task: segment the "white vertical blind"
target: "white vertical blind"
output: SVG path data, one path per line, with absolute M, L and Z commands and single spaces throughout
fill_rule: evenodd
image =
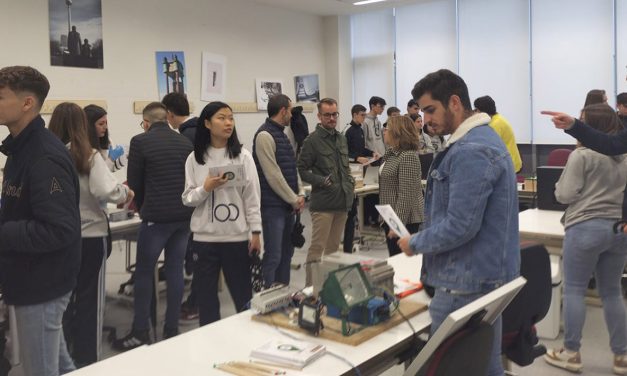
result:
M 457 71 L 456 9 L 454 0 L 440 0 L 399 7 L 396 11 L 396 92 L 399 108 L 405 113 L 407 103 L 411 98 L 411 91 L 415 83 L 429 73 L 444 68 Z
M 354 104 L 361 104 L 368 108 L 369 97 L 376 96 L 383 97 L 390 106 L 394 101 L 394 20 L 393 9 L 389 8 L 381 10 L 351 16 L 351 26 L 353 57 L 353 79 L 354 85 L 353 96 Z M 385 112 L 381 118 L 385 119 Z
M 495 100 L 498 112 L 509 120 L 513 128 L 517 143 L 527 143 L 531 142 L 529 55 L 529 0 L 510 0 L 504 1 L 482 0 L 459 0 L 459 73 L 469 87 L 471 101 L 480 96 L 489 95 Z
M 578 116 L 588 91 L 592 89 L 603 89 L 611 96 L 614 86 L 614 66 L 613 61 L 614 47 L 613 0 L 532 0 L 532 62 L 533 144 L 573 144 L 574 139 L 553 127 L 548 117 L 539 114 L 541 109 L 553 109 L 563 111 Z

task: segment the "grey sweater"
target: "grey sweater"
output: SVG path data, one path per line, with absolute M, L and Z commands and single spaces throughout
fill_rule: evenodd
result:
M 612 157 L 606 156 L 584 147 L 578 147 L 570 155 L 565 168 L 559 180 L 556 184 L 555 196 L 558 201 L 564 204 L 568 204 L 565 215 L 565 221 L 564 225 L 566 228 L 580 222 L 594 218 L 620 219 L 624 191 L 627 180 L 627 155 L 620 155 Z

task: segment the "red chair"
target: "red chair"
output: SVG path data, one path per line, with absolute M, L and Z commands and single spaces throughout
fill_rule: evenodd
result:
M 551 151 L 549 154 L 547 161 L 547 166 L 565 166 L 569 156 L 572 150 L 563 148 L 559 148 Z

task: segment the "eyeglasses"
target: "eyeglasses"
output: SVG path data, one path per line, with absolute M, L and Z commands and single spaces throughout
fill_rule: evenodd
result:
M 332 113 L 325 113 L 321 114 L 321 116 L 327 119 L 332 118 L 338 118 L 339 116 L 339 112 L 334 112 Z
M 139 125 L 141 129 L 144 129 L 144 123 L 149 123 L 149 121 L 148 121 L 144 119 L 145 120 L 140 121 Z

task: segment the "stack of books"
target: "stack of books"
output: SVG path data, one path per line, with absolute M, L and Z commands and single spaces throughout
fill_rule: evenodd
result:
M 316 359 L 325 354 L 326 348 L 324 345 L 292 339 L 274 339 L 255 349 L 251 353 L 251 357 L 265 361 L 273 364 L 302 369 Z

